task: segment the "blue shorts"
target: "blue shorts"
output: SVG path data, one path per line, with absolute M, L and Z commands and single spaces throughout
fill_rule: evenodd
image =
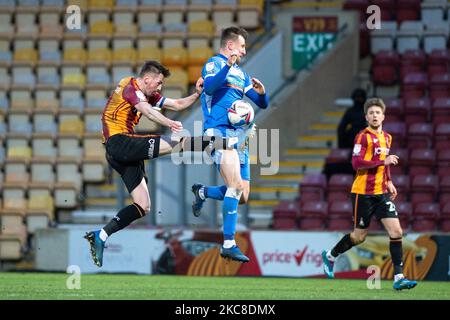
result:
M 250 181 L 250 169 L 249 152 L 249 148 L 246 143 L 248 138 L 245 136 L 245 132 L 242 130 L 236 130 L 231 132 L 228 132 L 227 137 L 239 137 L 238 143 L 233 147 L 238 150 L 238 155 L 240 163 L 240 168 L 241 178 L 244 180 Z M 214 150 L 211 155 L 216 167 L 220 171 L 220 164 L 222 156 L 222 150 Z

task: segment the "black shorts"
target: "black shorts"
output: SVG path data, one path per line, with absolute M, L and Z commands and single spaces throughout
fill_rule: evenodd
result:
M 110 137 L 105 144 L 106 152 L 106 158 L 111 167 L 119 173 L 130 194 L 139 185 L 144 177 L 147 183 L 148 181 L 145 172 L 144 160 L 155 158 L 159 155 L 160 135 L 128 134 L 117 134 Z
M 361 229 L 366 229 L 370 226 L 370 222 L 373 215 L 379 220 L 386 218 L 398 218 L 398 214 L 396 210 L 395 204 L 391 201 L 389 193 L 376 195 L 368 195 L 351 193 L 351 197 L 353 206 L 353 217 L 354 227 Z

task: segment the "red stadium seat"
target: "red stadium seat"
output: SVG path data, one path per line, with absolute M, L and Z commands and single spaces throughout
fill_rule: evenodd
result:
M 431 111 L 431 116 L 433 124 L 450 123 L 450 97 L 446 97 L 448 98 L 438 98 L 434 99 L 432 104 Z
M 448 203 L 450 203 L 450 175 L 446 176 L 444 176 L 440 177 L 439 190 L 439 201 L 441 205 L 442 206 Z
M 413 212 L 412 208 L 412 204 L 408 202 L 400 202 L 396 203 L 396 208 L 399 218 L 401 226 L 403 230 L 409 230 L 411 221 L 412 219 L 412 212 Z
M 381 10 L 381 20 L 384 21 L 388 21 L 393 19 L 396 8 L 396 1 L 394 0 L 372 0 L 370 3 L 373 5 L 377 5 Z
M 448 68 L 450 67 L 450 50 L 448 49 L 434 49 L 428 57 L 428 65 L 441 65 Z
M 328 211 L 328 203 L 324 201 L 311 201 L 305 203 L 301 206 L 301 210 L 299 220 L 299 228 L 302 230 L 323 230 L 324 228 Z
M 432 75 L 430 79 L 429 94 L 429 95 L 431 99 L 443 98 L 450 98 L 450 76 L 447 72 L 445 73 L 441 73 Z
M 425 174 L 432 174 L 436 159 L 436 151 L 432 149 L 413 149 L 410 154 L 409 161 L 409 174 L 411 177 L 416 175 Z
M 434 141 L 434 145 L 437 151 L 438 150 L 450 149 L 450 123 L 441 123 L 435 127 Z
M 405 174 L 407 167 L 408 169 L 409 159 L 409 153 L 408 149 L 391 149 L 389 153 L 392 155 L 396 155 L 399 157 L 399 161 L 398 165 L 390 167 L 391 174 L 392 176 Z
M 391 149 L 396 148 L 401 148 L 405 146 L 406 131 L 406 127 L 405 123 L 401 122 L 389 122 L 383 124 L 383 130 L 387 132 L 392 135 L 392 142 Z
M 326 178 L 324 174 L 313 174 L 315 175 L 310 174 L 305 176 L 300 184 L 300 199 L 301 203 L 309 201 L 321 201 L 325 199 L 325 195 L 327 184 Z
M 297 229 L 297 218 L 300 212 L 299 205 L 297 201 L 281 201 L 274 210 L 273 215 L 273 228 L 279 230 L 286 230 Z
M 450 176 L 450 149 L 443 149 L 438 151 L 437 162 L 437 175 L 441 178 L 444 176 Z
M 412 179 L 411 190 L 411 202 L 414 204 L 425 202 L 431 202 L 435 201 L 438 190 L 438 177 L 433 175 L 417 175 Z
M 344 11 L 345 10 L 354 10 L 359 12 L 360 16 L 360 21 L 365 23 L 366 19 L 366 10 L 369 5 L 370 5 L 368 0 L 346 0 L 343 6 Z
M 421 5 L 420 7 L 421 1 L 419 0 L 398 0 L 397 3 L 397 9 L 396 14 L 397 22 L 400 23 L 404 21 L 413 20 L 418 20 L 420 16 Z
M 441 205 L 440 225 L 440 231 L 445 232 L 450 232 L 450 203 L 446 203 L 445 205 Z
M 397 190 L 398 194 L 396 200 L 399 201 L 405 201 L 407 200 L 410 189 L 410 179 L 408 175 L 392 175 L 392 181 Z
M 424 149 L 432 147 L 433 137 L 433 125 L 429 123 L 414 123 L 408 126 L 408 140 L 407 145 L 409 149 L 413 149 L 420 148 Z
M 427 122 L 430 118 L 430 100 L 427 98 L 410 98 L 405 100 L 405 121 L 408 125 L 414 123 L 420 123 Z
M 335 174 L 331 176 L 328 185 L 328 201 L 348 200 L 349 198 L 354 178 L 353 175 L 347 174 Z
M 396 83 L 398 79 L 398 66 L 400 61 L 399 56 L 395 51 L 387 50 L 382 50 L 377 53 L 374 59 L 372 71 L 373 75 L 373 80 L 376 85 L 392 85 Z
M 414 73 L 409 73 L 404 76 L 401 80 L 401 93 L 403 97 L 407 96 L 410 98 L 414 97 L 415 98 L 419 98 L 424 97 L 428 86 L 428 77 L 426 73 L 422 72 L 412 72 Z
M 417 49 L 419 50 L 408 49 L 402 54 L 401 59 L 400 76 L 402 80 L 407 74 L 412 73 L 420 73 L 424 71 L 426 62 L 426 56 L 423 50 Z
M 414 210 L 412 224 L 412 230 L 418 232 L 431 231 L 435 231 L 437 227 L 437 223 L 438 221 L 440 208 L 439 204 L 435 203 L 420 203 L 414 206 Z
M 385 118 L 383 125 L 383 129 L 387 123 L 390 123 L 403 122 L 404 116 L 404 109 L 403 100 L 400 98 L 385 98 L 384 101 L 388 111 L 385 117 Z M 390 131 L 387 132 L 391 133 Z
M 349 162 L 351 158 L 351 149 L 346 149 L 332 148 L 329 154 L 326 158 L 326 164 L 335 163 Z
M 353 230 L 353 223 L 351 219 L 353 212 L 352 205 L 350 201 L 335 201 L 331 203 L 329 201 L 328 222 L 328 230 L 342 231 Z

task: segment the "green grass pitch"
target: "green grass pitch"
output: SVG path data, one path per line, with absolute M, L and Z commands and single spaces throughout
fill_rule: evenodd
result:
M 314 300 L 333 299 L 337 300 L 356 299 L 372 300 L 377 299 L 404 299 L 408 300 L 419 299 L 450 300 L 450 282 L 442 282 L 420 281 L 415 289 L 399 291 L 392 290 L 392 281 L 381 281 L 381 289 L 368 289 L 365 280 L 285 278 L 251 277 L 199 277 L 177 276 L 154 276 L 121 274 L 111 275 L 104 274 L 94 275 L 81 275 L 80 289 L 67 289 L 66 282 L 71 275 L 60 273 L 0 273 L 0 300 L 11 299 L 17 300 L 24 299 L 61 299 L 65 300 L 76 299 L 85 299 L 106 300 L 110 299 L 155 300 L 305 300 Z

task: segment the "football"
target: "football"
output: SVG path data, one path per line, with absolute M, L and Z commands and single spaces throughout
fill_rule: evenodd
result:
M 238 100 L 233 102 L 232 106 L 228 109 L 228 118 L 230 123 L 234 126 L 243 126 L 252 123 L 254 116 L 254 110 L 252 106 L 247 102 L 243 100 Z

